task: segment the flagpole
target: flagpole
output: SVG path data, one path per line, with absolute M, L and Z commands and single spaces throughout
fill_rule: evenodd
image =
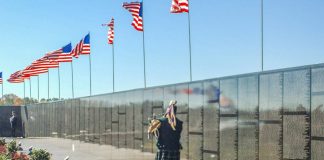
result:
M 188 11 L 188 25 L 189 39 L 189 58 L 190 72 L 190 83 L 192 80 L 192 54 L 191 39 L 191 28 L 190 15 L 190 11 Z M 188 3 L 190 3 L 189 0 Z
M 115 65 L 114 62 L 115 64 L 114 59 L 114 44 L 112 44 L 112 54 L 113 68 L 113 92 L 115 92 L 115 72 L 114 74 L 115 69 L 115 67 L 114 69 Z
M 91 103 L 92 88 L 92 80 L 91 65 L 91 54 L 90 52 L 88 58 L 89 56 L 89 70 L 90 78 L 89 76 L 90 90 L 90 95 L 88 101 L 88 113 L 90 111 Z M 89 33 L 90 35 L 90 32 Z
M 49 102 L 49 98 L 50 90 L 49 92 L 50 89 L 50 85 L 49 87 L 50 81 L 50 73 L 49 75 L 50 70 L 48 68 L 48 100 Z
M 59 92 L 58 90 L 59 97 L 58 97 L 60 101 L 61 97 L 61 95 L 60 91 L 61 93 L 60 80 L 60 69 L 58 66 L 58 88 Z
M 30 105 L 32 101 L 32 95 L 31 91 L 32 93 L 31 88 L 31 77 L 30 76 L 29 81 L 30 95 Z
M 71 71 L 72 85 L 72 97 L 74 100 L 74 79 L 73 66 L 73 61 L 71 61 Z
M 37 84 L 38 88 L 37 86 L 38 94 L 38 104 L 40 102 L 39 95 L 39 74 L 37 77 Z
M 143 55 L 144 71 L 144 87 L 145 89 L 147 85 L 146 84 L 146 62 L 145 47 L 145 40 L 144 25 L 144 0 L 142 0 L 142 19 L 143 33 L 142 31 L 143 39 L 142 37 L 143 41 Z
M 26 101 L 24 100 L 26 100 L 25 89 L 25 79 L 24 82 L 24 86 L 23 84 L 24 89 L 23 87 L 24 98 L 23 103 L 24 101 L 24 105 L 26 105 Z
M 264 30 L 263 23 L 263 10 L 264 6 L 263 4 L 263 0 L 261 0 L 261 71 L 263 71 L 263 64 L 264 66 L 263 62 L 264 64 L 263 60 L 264 48 L 264 41 L 263 43 L 264 38 L 263 35 L 264 37 L 263 32 L 263 28 Z
M 5 87 L 3 87 L 4 83 L 5 82 L 2 82 L 2 100 L 4 97 L 3 98 L 4 94 L 4 92 L 3 94 L 4 90 L 3 88 Z
M 92 94 L 92 79 L 91 66 L 91 54 L 89 54 L 89 67 L 90 81 L 90 97 Z
M 144 35 L 145 37 L 144 32 L 143 30 L 143 56 L 144 70 L 144 87 L 145 89 L 147 85 L 146 84 L 146 61 L 145 48 Z

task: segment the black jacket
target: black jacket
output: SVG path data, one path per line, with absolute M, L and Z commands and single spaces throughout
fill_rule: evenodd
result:
M 161 120 L 160 118 L 161 125 L 159 129 L 158 128 L 159 134 L 158 140 L 156 146 L 157 144 L 158 149 L 163 150 L 177 150 L 181 149 L 180 139 L 181 135 L 183 122 L 177 118 L 176 121 L 176 130 L 174 131 L 168 122 L 168 119 L 166 118 L 162 118 Z

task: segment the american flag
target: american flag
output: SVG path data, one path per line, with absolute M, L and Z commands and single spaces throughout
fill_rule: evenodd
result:
M 39 59 L 33 62 L 32 65 L 35 68 L 57 68 L 59 67 L 59 63 L 55 61 L 51 60 L 47 57 L 46 56 L 44 57 Z
M 21 78 L 26 79 L 28 79 L 32 76 L 29 74 L 24 73 L 25 69 L 23 70 L 21 70 Z
M 35 68 L 31 65 L 29 66 L 27 66 L 22 72 L 23 75 L 21 76 L 25 77 L 36 76 L 43 73 L 47 73 L 48 72 L 48 68 Z
M 70 42 L 69 44 L 65 46 L 60 49 L 47 53 L 45 56 L 47 58 L 51 61 L 60 62 L 72 62 L 72 55 L 70 54 L 72 47 Z
M 81 55 L 84 54 L 90 54 L 90 34 L 91 33 L 87 34 L 81 42 L 83 43 L 81 44 L 82 46 L 79 54 Z
M 187 12 L 188 14 L 189 10 L 189 4 L 188 0 L 172 0 L 171 11 L 171 13 L 180 13 Z
M 10 75 L 9 79 L 7 81 L 11 83 L 19 83 L 24 82 L 24 78 L 22 76 L 22 71 L 18 71 Z
M 0 84 L 2 84 L 3 83 L 2 72 L 0 72 Z
M 132 26 L 138 31 L 143 31 L 143 10 L 142 3 L 140 2 L 136 2 L 126 3 L 127 2 L 123 3 L 123 7 L 126 9 L 132 14 L 133 18 Z
M 114 18 L 112 18 L 110 23 L 108 25 L 109 29 L 108 34 L 108 44 L 113 44 L 114 38 Z
M 73 57 L 78 58 L 79 55 L 86 54 L 90 54 L 90 34 L 88 34 L 83 38 L 85 39 L 80 40 L 80 42 L 76 45 L 74 49 L 73 48 L 70 55 Z
M 76 58 L 78 58 L 80 51 L 81 53 L 83 43 L 81 39 L 80 41 L 71 52 L 71 56 L 72 56 Z

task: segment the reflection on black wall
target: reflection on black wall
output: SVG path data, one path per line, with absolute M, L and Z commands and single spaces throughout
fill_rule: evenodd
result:
M 16 136 L 22 137 L 24 129 L 23 127 L 25 119 L 26 120 L 25 107 L 23 106 L 0 106 L 0 124 L 1 128 L 0 133 L 0 137 L 11 137 L 11 129 L 10 120 L 9 120 L 12 115 L 13 110 L 16 113 L 18 121 L 17 123 Z
M 147 152 L 156 152 L 155 141 L 147 138 L 148 119 L 153 113 L 160 114 L 164 112 L 169 101 L 175 98 L 178 102 L 178 118 L 184 121 L 183 131 L 181 137 L 183 149 L 180 156 L 184 159 L 216 159 L 233 160 L 240 159 L 244 160 L 259 159 L 265 160 L 286 159 L 315 159 L 319 160 L 323 158 L 324 142 L 324 67 L 320 66 L 306 67 L 282 70 L 276 72 L 260 73 L 202 81 L 149 88 L 75 99 L 66 101 L 32 105 L 28 107 L 28 119 L 26 123 L 27 135 L 31 137 L 46 136 L 69 138 L 91 143 L 107 144 L 122 148 L 129 148 Z

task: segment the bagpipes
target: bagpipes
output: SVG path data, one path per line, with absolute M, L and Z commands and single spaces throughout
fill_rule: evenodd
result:
M 174 108 L 177 103 L 177 101 L 175 100 L 171 100 L 167 109 L 166 113 L 163 113 L 156 115 L 154 112 L 151 118 L 150 116 L 148 119 L 149 123 L 148 130 L 148 139 L 150 139 L 150 135 L 152 134 L 157 138 L 159 137 L 159 133 L 158 129 L 159 129 L 161 125 L 160 118 L 164 117 L 168 119 L 168 123 L 170 124 L 173 129 L 174 130 L 175 130 L 176 122 L 176 120 Z
M 149 122 L 148 129 L 148 139 L 150 139 L 150 135 L 154 135 L 156 139 L 157 137 L 158 139 L 159 134 L 158 130 L 161 125 L 161 122 L 158 120 L 163 117 L 164 117 L 164 113 L 158 114 L 152 113 L 154 114 L 150 117 L 148 117 L 148 124 Z

